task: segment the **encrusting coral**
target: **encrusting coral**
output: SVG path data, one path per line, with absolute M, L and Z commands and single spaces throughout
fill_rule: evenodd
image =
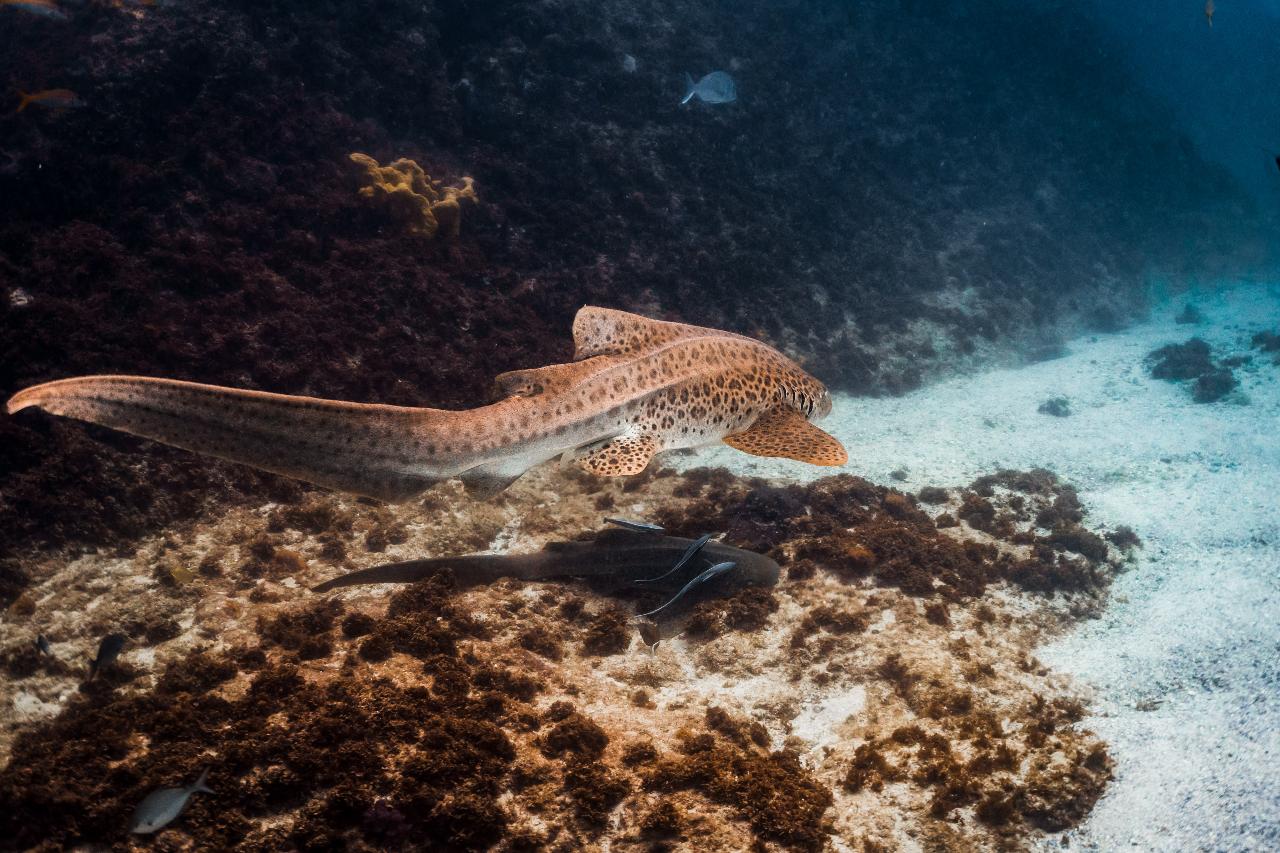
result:
M 443 187 L 441 181 L 431 179 L 415 161 L 405 158 L 398 159 L 386 166 L 382 166 L 372 157 L 358 152 L 350 153 L 350 159 L 362 167 L 369 185 L 361 188 L 360 195 L 384 207 L 396 219 L 405 223 L 407 230 L 433 238 L 441 232 L 449 239 L 457 239 L 460 229 L 460 203 L 463 199 L 478 200 L 473 187 L 473 178 L 464 175 L 461 187 Z

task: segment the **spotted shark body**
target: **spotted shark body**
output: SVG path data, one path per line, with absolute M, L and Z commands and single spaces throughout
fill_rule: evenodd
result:
M 754 455 L 791 458 L 820 465 L 843 465 L 848 459 L 843 446 L 808 421 L 830 413 L 830 398 L 824 386 L 779 352 L 751 338 L 711 329 L 654 320 L 622 311 L 586 306 L 574 320 L 575 361 L 503 374 L 496 381 L 505 398 L 491 405 L 460 411 L 341 402 L 134 376 L 89 376 L 51 382 L 23 390 L 8 401 L 9 414 L 32 406 L 339 490 L 393 502 L 412 498 L 439 481 L 457 477 L 480 493 L 500 490 L 534 466 L 557 457 L 571 459 L 598 476 L 623 476 L 642 472 L 656 453 L 723 442 Z

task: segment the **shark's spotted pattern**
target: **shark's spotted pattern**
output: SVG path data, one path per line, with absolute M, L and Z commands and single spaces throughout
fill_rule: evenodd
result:
M 791 458 L 822 465 L 842 465 L 848 457 L 837 441 L 808 422 L 829 412 L 830 400 L 825 387 L 776 350 L 745 336 L 588 306 L 574 320 L 575 362 L 501 374 L 496 383 L 507 399 L 477 409 L 457 411 L 338 402 L 142 377 L 102 376 L 60 380 L 24 390 L 8 401 L 9 413 L 33 406 L 337 489 L 392 501 L 411 498 L 439 480 L 457 477 L 481 492 L 503 488 L 531 467 L 559 455 L 576 459 L 585 469 L 604 477 L 640 473 L 657 452 L 725 442 L 747 453 Z

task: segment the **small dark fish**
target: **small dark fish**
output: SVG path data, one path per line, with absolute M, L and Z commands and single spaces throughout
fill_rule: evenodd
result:
M 130 832 L 136 834 L 147 834 L 156 832 L 175 820 L 185 809 L 192 794 L 196 792 L 214 793 L 205 783 L 210 769 L 206 767 L 194 784 L 185 787 L 160 789 L 150 794 L 139 804 L 130 822 Z
M 127 639 L 123 634 L 113 633 L 104 637 L 99 646 L 96 658 L 91 662 L 88 680 L 92 681 L 96 674 L 114 662 L 122 651 Z
M 733 562 L 722 562 L 707 569 L 685 585 L 671 600 L 659 607 L 640 616 L 646 618 L 651 618 L 677 602 L 694 588 L 709 581 L 718 576 L 735 568 L 737 564 Z
M 1278 169 L 1279 167 L 1280 169 L 1280 155 L 1275 156 L 1275 161 Z
M 637 580 L 637 584 L 651 583 L 661 581 L 677 572 L 692 560 L 715 535 L 708 533 L 693 542 L 671 569 L 662 575 L 657 577 Z
M 636 622 L 637 629 L 643 643 L 648 646 L 651 652 L 655 651 L 658 644 L 662 639 L 659 626 L 652 620 L 641 617 L 637 617 Z
M 664 528 L 658 525 L 646 522 L 634 521 L 623 519 L 606 517 L 604 521 L 626 529 L 638 532 L 657 533 L 664 533 Z
M 1206 0 L 1204 11 L 1205 16 L 1208 22 L 1209 27 L 1213 28 L 1213 19 L 1215 12 L 1215 7 L 1214 0 Z
M 43 634 L 39 634 L 35 640 L 35 644 L 39 652 L 47 656 L 52 656 L 52 652 L 50 644 L 47 638 Z

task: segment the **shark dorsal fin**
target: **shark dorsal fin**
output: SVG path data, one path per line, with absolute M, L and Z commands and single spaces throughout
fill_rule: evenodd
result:
M 735 334 L 692 325 L 656 320 L 624 311 L 593 306 L 585 306 L 577 312 L 573 325 L 576 361 L 602 355 L 631 356 L 680 339 L 706 337 L 721 337 L 742 338 Z
M 566 391 L 593 374 L 617 364 L 618 358 L 602 357 L 565 364 L 555 364 L 542 367 L 509 371 L 498 375 L 495 379 L 495 386 L 502 397 L 518 396 L 523 397 Z

